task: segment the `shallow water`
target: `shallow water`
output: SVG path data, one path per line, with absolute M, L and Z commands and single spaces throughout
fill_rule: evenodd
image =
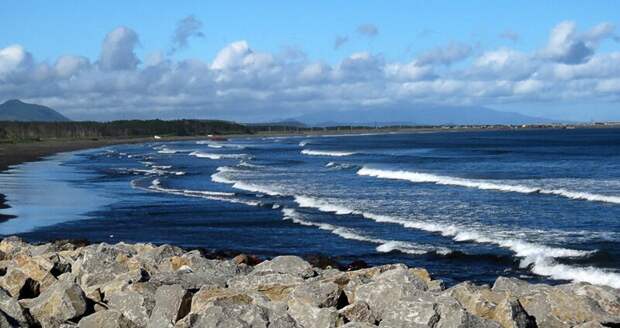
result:
M 5 193 L 12 208 L 1 212 L 19 217 L 0 224 L 0 234 L 20 234 L 32 241 L 59 238 L 85 238 L 95 241 L 143 241 L 178 244 L 182 246 L 240 250 L 261 255 L 323 253 L 347 261 L 361 258 L 372 264 L 403 262 L 413 266 L 422 266 L 449 283 L 464 280 L 491 282 L 499 275 L 517 276 L 528 280 L 555 282 L 571 279 L 620 287 L 620 130 L 614 129 L 555 130 L 482 132 L 236 139 L 225 142 L 181 142 L 118 146 L 58 156 L 47 161 L 22 165 L 8 174 L 0 174 L 0 192 Z

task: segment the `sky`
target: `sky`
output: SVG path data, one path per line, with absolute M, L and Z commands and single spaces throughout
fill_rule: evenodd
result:
M 176 1 L 31 1 L 3 0 L 0 4 L 0 101 L 16 98 L 49 106 L 74 119 L 177 118 L 222 118 L 243 121 L 267 121 L 290 118 L 317 111 L 370 109 L 379 111 L 395 106 L 406 109 L 428 104 L 462 107 L 478 106 L 561 120 L 620 120 L 620 5 L 615 1 L 348 1 Z

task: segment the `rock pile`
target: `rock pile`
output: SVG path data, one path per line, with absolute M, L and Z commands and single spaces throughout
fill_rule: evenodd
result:
M 620 290 L 582 283 L 555 286 L 535 285 L 513 278 L 498 278 L 493 286 L 478 286 L 467 282 L 445 289 L 441 281 L 432 279 L 426 270 L 397 264 L 347 271 L 331 268 L 319 269 L 298 257 L 282 256 L 261 263 L 251 256 L 241 256 L 228 260 L 207 259 L 200 251 L 187 251 L 171 245 L 131 244 L 102 244 L 85 245 L 69 242 L 56 242 L 32 246 L 13 236 L 0 241 L 0 327 L 78 327 L 83 328 L 106 327 L 249 327 L 274 328 L 303 327 L 310 328 L 347 327 L 351 328 L 380 327 L 616 327 L 620 324 Z

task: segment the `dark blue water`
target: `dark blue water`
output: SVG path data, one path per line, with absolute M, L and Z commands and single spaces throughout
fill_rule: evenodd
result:
M 0 177 L 0 192 L 5 193 L 12 208 L 1 212 L 19 216 L 0 225 L 0 234 L 19 234 L 30 240 L 41 241 L 59 238 L 84 238 L 94 241 L 171 243 L 187 247 L 242 251 L 270 257 L 279 254 L 328 254 L 344 262 L 361 259 L 373 264 L 400 262 L 425 267 L 434 275 L 451 283 L 463 280 L 491 282 L 500 274 L 538 281 L 586 281 L 620 288 L 620 129 L 561 130 L 515 131 L 236 139 L 225 142 L 188 142 L 124 145 L 58 156 L 45 162 L 25 164 Z

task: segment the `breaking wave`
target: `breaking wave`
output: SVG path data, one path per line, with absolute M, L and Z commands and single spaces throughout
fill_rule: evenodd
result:
M 256 193 L 261 193 L 266 194 L 272 196 L 282 196 L 282 193 L 272 188 L 260 185 L 253 184 L 240 181 L 233 180 L 227 176 L 227 173 L 234 172 L 236 171 L 233 168 L 225 166 L 217 168 L 217 172 L 211 175 L 212 181 L 218 183 L 231 184 L 233 188 Z
M 442 223 L 435 223 L 418 220 L 406 220 L 396 217 L 365 212 L 345 207 L 312 197 L 302 196 L 296 196 L 295 200 L 300 207 L 314 208 L 324 212 L 328 212 L 340 215 L 355 214 L 377 222 L 397 224 L 403 227 L 441 234 L 458 242 L 471 242 L 493 244 L 513 251 L 520 260 L 520 267 L 529 268 L 533 273 L 559 279 L 606 285 L 616 288 L 620 288 L 620 274 L 599 268 L 591 267 L 579 267 L 558 263 L 554 258 L 567 258 L 588 257 L 597 251 L 589 251 L 552 247 L 516 239 L 508 238 L 504 239 L 495 237 L 493 233 L 474 230 L 464 226 Z
M 405 253 L 418 255 L 421 254 L 425 254 L 432 251 L 438 251 L 433 247 L 424 245 L 420 245 L 408 242 L 375 238 L 363 235 L 353 229 L 338 226 L 326 223 L 320 223 L 304 220 L 300 214 L 293 209 L 285 208 L 281 210 L 284 215 L 283 219 L 292 221 L 294 223 L 306 226 L 313 226 L 323 230 L 328 231 L 345 239 L 354 240 L 372 243 L 380 245 L 376 247 L 377 252 L 387 253 L 396 250 Z M 442 249 L 440 252 L 445 253 L 451 251 Z
M 333 169 L 343 170 L 358 169 L 360 168 L 360 165 L 347 163 L 342 163 L 330 162 L 326 164 L 325 167 Z
M 235 194 L 234 193 L 210 191 L 167 188 L 163 187 L 159 179 L 155 179 L 151 181 L 151 185 L 146 188 L 144 187 L 139 187 L 133 180 L 131 183 L 132 187 L 144 190 L 164 193 L 178 195 L 182 196 L 203 198 L 212 200 L 225 201 L 227 202 L 244 204 L 252 206 L 259 206 L 262 204 L 257 201 L 241 200 L 243 199 L 234 198 Z
M 145 175 L 157 175 L 161 176 L 166 175 L 174 175 L 181 176 L 187 173 L 183 171 L 168 171 L 164 169 L 154 166 L 149 169 L 119 168 L 114 170 L 120 173 L 126 174 Z
M 512 192 L 528 194 L 542 194 L 562 196 L 571 199 L 620 204 L 620 196 L 613 196 L 589 193 L 585 192 L 578 192 L 561 189 L 547 189 L 518 185 L 504 184 L 480 180 L 457 178 L 458 177 L 443 176 L 425 173 L 401 170 L 389 170 L 375 169 L 363 167 L 356 174 L 363 176 L 369 176 L 386 179 L 404 180 L 416 183 L 432 183 L 440 185 L 456 186 L 486 190 L 493 190 L 505 192 Z
M 329 151 L 311 150 L 305 149 L 300 152 L 305 155 L 316 156 L 330 156 L 337 157 L 350 156 L 355 154 L 355 152 L 334 151 Z
M 198 151 L 193 151 L 188 155 L 200 158 L 204 158 L 216 160 L 223 159 L 235 159 L 246 158 L 248 154 L 217 154 L 209 153 Z

